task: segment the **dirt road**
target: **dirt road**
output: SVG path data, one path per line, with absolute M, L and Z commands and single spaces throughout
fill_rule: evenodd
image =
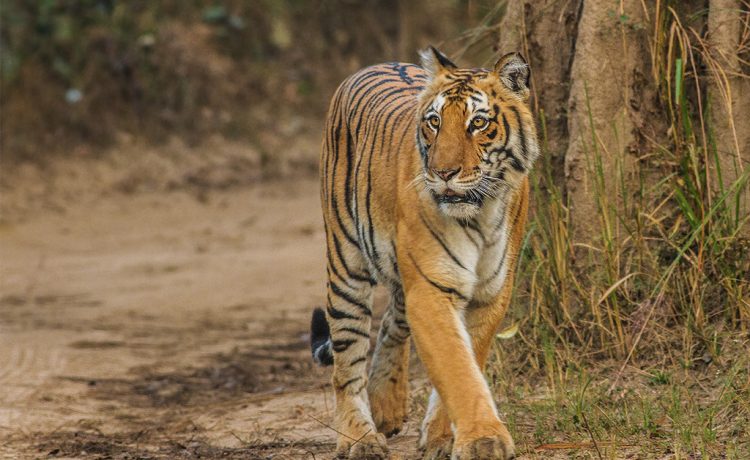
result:
M 331 420 L 332 397 L 328 383 L 329 370 L 312 366 L 307 345 L 310 308 L 323 302 L 324 287 L 324 242 L 316 181 L 290 181 L 208 194 L 199 199 L 184 192 L 111 196 L 71 205 L 62 211 L 37 213 L 19 222 L 2 222 L 0 233 L 0 458 L 331 458 L 335 434 L 326 426 Z M 397 458 L 412 458 L 417 434 L 413 424 L 391 443 Z

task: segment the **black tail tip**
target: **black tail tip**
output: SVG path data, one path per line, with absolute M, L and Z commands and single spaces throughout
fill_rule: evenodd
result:
M 330 339 L 330 330 L 324 310 L 320 308 L 317 308 L 313 311 L 311 323 L 311 351 L 314 360 L 320 364 L 325 365 L 333 365 L 333 360 L 332 347 Z
M 311 343 L 314 343 L 318 341 L 326 341 L 330 336 L 330 331 L 324 310 L 321 308 L 315 308 L 312 315 L 311 326 Z

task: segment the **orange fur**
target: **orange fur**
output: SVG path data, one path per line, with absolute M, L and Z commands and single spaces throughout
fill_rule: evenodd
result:
M 435 389 L 423 427 L 422 444 L 428 459 L 451 453 L 454 458 L 512 458 L 514 447 L 509 433 L 499 418 L 491 394 L 482 374 L 494 333 L 508 309 L 515 267 L 523 236 L 528 203 L 528 173 L 538 153 L 534 121 L 528 106 L 528 67 L 517 54 L 503 56 L 493 70 L 459 69 L 433 48 L 423 59 L 424 69 L 410 64 L 391 63 L 367 68 L 348 78 L 337 90 L 330 107 L 321 158 L 321 192 L 328 247 L 328 302 L 326 312 L 331 338 L 312 347 L 316 358 L 332 351 L 339 452 L 352 458 L 385 458 L 387 451 L 383 435 L 398 432 L 406 416 L 409 337 L 413 337 L 420 357 Z M 372 288 L 380 282 L 391 290 L 391 301 L 382 322 L 369 376 L 366 371 L 371 315 Z

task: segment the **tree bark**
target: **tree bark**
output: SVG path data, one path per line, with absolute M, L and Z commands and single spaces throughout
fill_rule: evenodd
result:
M 670 8 L 667 2 L 580 0 L 524 0 L 509 2 L 500 27 L 500 52 L 521 51 L 529 60 L 532 71 L 532 103 L 538 114 L 543 115 L 547 143 L 545 152 L 554 184 L 561 188 L 569 211 L 573 242 L 589 242 L 602 232 L 598 196 L 610 206 L 618 204 L 620 192 L 636 194 L 640 182 L 653 183 L 660 179 L 658 168 L 653 168 L 642 158 L 657 149 L 656 144 L 669 147 L 667 106 L 659 98 L 661 61 L 653 59 L 655 53 L 665 54 L 664 43 L 653 43 L 664 24 L 657 24 L 657 6 L 662 20 L 674 12 L 690 29 L 694 47 L 700 46 L 699 34 L 705 33 L 705 11 L 708 6 L 708 42 L 715 65 L 699 71 L 699 79 L 710 81 L 709 100 L 718 154 L 718 168 L 711 164 L 713 189 L 732 186 L 743 170 L 750 168 L 750 25 L 750 0 L 694 0 L 679 2 Z M 743 199 L 743 213 L 750 211 L 749 186 Z M 593 174 L 595 157 L 600 160 L 600 175 Z M 620 188 L 621 180 L 630 187 Z M 703 58 L 700 52 L 695 52 L 699 61 Z
M 565 184 L 573 228 L 574 240 L 580 241 L 601 232 L 601 223 L 591 217 L 601 214 L 597 211 L 598 201 L 613 205 L 621 179 L 628 184 L 637 184 L 637 166 L 635 154 L 640 153 L 638 130 L 642 125 L 639 120 L 639 113 L 643 105 L 644 75 L 650 75 L 650 63 L 645 23 L 647 14 L 639 0 L 625 0 L 620 3 L 620 9 L 613 9 L 611 2 L 585 1 L 579 22 L 576 46 L 571 72 L 568 125 L 570 139 L 565 158 Z M 601 169 L 596 171 L 596 159 L 601 159 Z
M 740 47 L 742 38 L 747 39 L 749 12 L 750 6 L 748 2 L 733 0 L 709 0 L 708 40 L 712 57 L 714 61 L 707 66 L 711 83 L 709 89 L 711 116 L 717 154 L 716 163 L 711 165 L 713 189 L 718 190 L 727 190 L 750 165 L 750 78 L 744 76 L 739 53 L 748 51 Z M 741 212 L 746 213 L 750 210 L 750 186 L 741 198 Z M 750 225 L 745 225 L 744 234 L 750 237 Z
M 546 152 L 551 170 L 551 175 L 557 187 L 564 188 L 564 160 L 569 141 L 568 130 L 568 103 L 570 87 L 570 73 L 576 42 L 578 22 L 582 0 L 574 0 L 563 2 L 556 0 L 510 1 L 500 27 L 500 53 L 519 51 L 529 60 L 532 71 L 532 105 L 536 113 L 543 114 L 545 122 Z

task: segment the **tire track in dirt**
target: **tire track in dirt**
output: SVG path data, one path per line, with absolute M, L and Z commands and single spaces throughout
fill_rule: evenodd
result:
M 60 350 L 50 349 L 42 344 L 17 343 L 10 345 L 4 344 L 10 337 L 6 337 L 0 343 L 0 348 L 7 351 L 0 355 L 0 386 L 3 390 L 0 394 L 0 426 L 10 427 L 17 418 L 21 417 L 27 405 L 27 401 L 33 396 L 42 382 L 64 369 L 66 362 L 64 355 Z
M 104 196 L 99 203 L 72 206 L 62 214 L 44 214 L 7 227 L 0 235 L 3 258 L 0 273 L 0 417 L 0 458 L 224 458 L 332 459 L 336 435 L 332 429 L 333 395 L 329 385 L 330 369 L 312 365 L 307 337 L 311 307 L 324 303 L 325 251 L 316 180 L 271 183 L 246 189 L 206 193 L 201 201 L 183 193 Z M 414 459 L 417 427 L 412 422 L 405 432 L 389 442 L 396 459 Z M 39 276 L 38 253 L 45 253 L 44 276 Z M 18 287 L 33 284 L 33 292 Z
M 183 193 L 108 196 L 93 204 L 73 205 L 62 214 L 48 213 L 5 225 L 0 237 L 3 260 L 0 273 L 0 389 L 0 419 L 0 458 L 72 457 L 77 458 L 195 458 L 255 458 L 274 454 L 278 458 L 299 458 L 308 451 L 323 459 L 333 450 L 333 434 L 307 416 L 328 417 L 325 393 L 328 369 L 313 368 L 305 336 L 311 307 L 322 302 L 324 286 L 324 247 L 315 180 L 273 184 L 247 189 L 205 193 L 202 201 Z M 38 253 L 47 254 L 43 277 L 38 277 Z M 35 279 L 33 293 L 18 288 Z

